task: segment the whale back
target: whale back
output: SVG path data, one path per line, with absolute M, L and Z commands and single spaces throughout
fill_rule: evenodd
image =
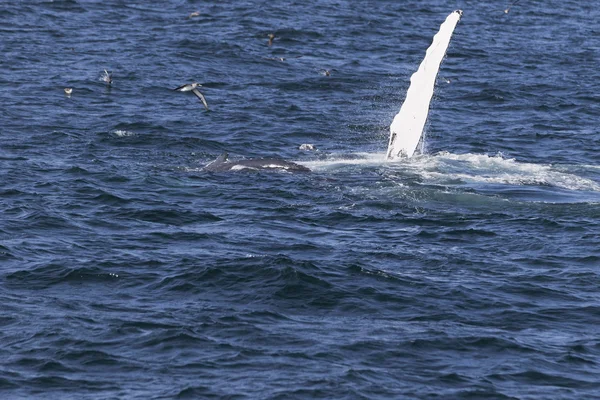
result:
M 275 170 L 294 172 L 310 172 L 310 169 L 302 165 L 289 161 L 277 158 L 265 158 L 247 159 L 236 161 L 228 161 L 228 153 L 223 153 L 213 161 L 206 165 L 203 169 L 206 171 L 221 172 L 225 171 L 258 170 L 262 170 L 277 171 Z

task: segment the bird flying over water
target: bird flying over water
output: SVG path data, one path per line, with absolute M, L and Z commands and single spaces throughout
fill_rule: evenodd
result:
M 512 2 L 504 11 L 505 14 L 508 14 L 510 11 L 511 7 L 512 7 L 517 4 L 520 0 L 516 0 Z
M 192 82 L 194 83 L 185 84 L 174 89 L 173 90 L 182 92 L 186 92 L 191 91 L 203 104 L 205 106 L 206 110 L 209 110 L 209 108 L 206 100 L 204 96 L 197 88 L 203 86 L 195 82 Z
M 110 74 L 105 68 L 104 73 L 103 77 L 102 75 L 102 80 L 108 84 L 109 85 L 113 84 L 112 83 L 112 71 Z

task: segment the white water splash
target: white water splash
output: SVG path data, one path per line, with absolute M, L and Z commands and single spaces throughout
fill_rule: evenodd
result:
M 114 130 L 110 132 L 117 137 L 123 137 L 134 136 L 137 134 L 135 133 L 130 131 L 124 130 Z
M 294 161 L 312 170 L 329 170 L 347 166 L 381 166 L 386 164 L 381 154 L 375 153 L 352 153 L 350 157 L 348 154 L 340 155 L 332 155 L 327 159 L 323 160 L 305 161 Z
M 389 169 L 394 173 L 415 175 L 425 184 L 448 185 L 448 186 L 482 184 L 492 184 L 526 186 L 542 186 L 553 187 L 575 191 L 585 191 L 600 192 L 600 184 L 591 179 L 581 176 L 573 171 L 575 169 L 579 173 L 582 168 L 592 171 L 597 167 L 592 166 L 588 168 L 577 166 L 541 164 L 519 162 L 510 158 L 504 158 L 501 154 L 493 156 L 482 154 L 454 154 L 447 152 L 442 152 L 435 155 L 426 155 L 390 162 L 384 160 L 381 154 L 363 153 L 352 154 L 352 158 L 342 156 L 338 157 L 334 155 L 330 159 L 301 163 L 316 172 L 325 171 L 344 170 L 351 166 L 362 167 L 379 167 Z
M 504 158 L 500 155 L 494 156 L 471 154 L 456 155 L 444 151 L 436 156 L 422 158 L 422 177 L 430 181 L 438 181 L 457 180 L 467 184 L 480 183 L 515 185 L 548 186 L 577 191 L 589 191 L 600 192 L 600 184 L 590 179 L 579 176 L 569 171 L 569 166 L 556 166 L 545 164 L 526 163 Z

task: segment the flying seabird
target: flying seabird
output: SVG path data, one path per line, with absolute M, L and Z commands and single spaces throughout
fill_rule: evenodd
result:
M 512 7 L 517 4 L 520 0 L 516 0 L 512 2 L 504 11 L 505 14 L 508 14 L 510 11 L 511 7 Z
M 174 89 L 173 90 L 182 92 L 186 92 L 191 91 L 204 105 L 207 111 L 209 109 L 208 105 L 204 96 L 197 88 L 203 86 L 195 82 L 192 83 L 186 84 L 185 84 L 181 86 Z
M 103 77 L 102 75 L 102 80 L 108 84 L 109 85 L 113 84 L 112 83 L 112 71 L 110 74 L 105 68 L 104 73 Z
M 287 60 L 287 58 L 281 57 L 264 57 L 264 59 L 269 60 L 275 61 L 279 61 L 283 62 Z M 298 56 L 291 57 L 294 58 L 300 58 L 304 56 L 300 55 Z

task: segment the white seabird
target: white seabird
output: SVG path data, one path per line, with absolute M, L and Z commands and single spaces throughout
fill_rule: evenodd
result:
M 104 76 L 103 74 L 102 79 L 106 84 L 107 82 L 107 85 L 111 85 L 112 83 L 112 71 L 110 74 L 105 68 L 104 72 Z
M 190 91 L 202 102 L 206 109 L 207 110 L 209 110 L 209 108 L 206 100 L 204 96 L 197 88 L 203 86 L 195 82 L 187 84 L 186 84 L 185 84 L 174 89 L 173 90 L 182 92 L 186 92 Z

